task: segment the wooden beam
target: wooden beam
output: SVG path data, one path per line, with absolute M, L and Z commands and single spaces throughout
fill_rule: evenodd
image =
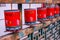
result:
M 52 0 L 47 0 L 49 1 L 45 0 L 28 0 L 30 1 L 26 0 L 0 0 L 0 3 L 52 3 Z M 54 0 L 54 1 L 55 1 L 56 0 Z

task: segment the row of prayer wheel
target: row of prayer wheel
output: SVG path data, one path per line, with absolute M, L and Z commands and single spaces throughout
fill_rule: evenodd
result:
M 25 24 L 29 25 L 32 24 L 36 24 L 37 19 L 38 21 L 43 20 L 50 19 L 48 18 L 53 18 L 59 16 L 59 8 L 60 10 L 59 6 L 54 6 L 56 7 L 43 7 L 37 8 L 37 12 L 36 9 L 30 9 L 32 8 L 26 9 L 24 9 L 24 12 Z M 5 23 L 7 32 L 8 31 L 16 31 L 20 30 L 21 26 L 21 14 L 20 16 L 21 12 L 18 10 L 6 10 L 4 11 L 5 19 Z M 23 18 L 23 17 L 22 16 L 22 18 Z

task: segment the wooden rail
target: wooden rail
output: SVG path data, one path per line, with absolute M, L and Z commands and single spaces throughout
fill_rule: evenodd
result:
M 60 0 L 0 0 L 0 3 L 54 3 L 52 2 L 56 3 L 60 3 Z

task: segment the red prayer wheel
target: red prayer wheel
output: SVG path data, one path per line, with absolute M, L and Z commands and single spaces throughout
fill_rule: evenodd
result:
M 38 17 L 37 15 L 38 20 L 43 19 L 41 20 L 46 20 L 47 16 L 46 18 L 47 10 L 46 8 L 37 8 L 37 13 Z
M 47 9 L 47 18 L 54 18 L 54 12 L 55 8 L 54 7 L 50 7 L 48 8 Z
M 20 25 L 21 21 L 20 17 L 21 19 L 20 15 L 20 11 L 18 10 L 6 10 L 4 11 L 5 19 L 5 23 L 7 32 L 8 31 L 15 31 L 20 29 L 21 27 L 20 28 L 21 23 Z
M 55 6 L 55 17 L 59 16 L 59 6 Z
M 36 20 L 36 9 L 25 9 L 24 12 L 25 16 L 24 14 L 25 18 L 25 24 L 35 24 Z

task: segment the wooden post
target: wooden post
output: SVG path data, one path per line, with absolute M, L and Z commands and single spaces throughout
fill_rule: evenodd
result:
M 12 9 L 12 2 L 11 4 L 11 11 Z

